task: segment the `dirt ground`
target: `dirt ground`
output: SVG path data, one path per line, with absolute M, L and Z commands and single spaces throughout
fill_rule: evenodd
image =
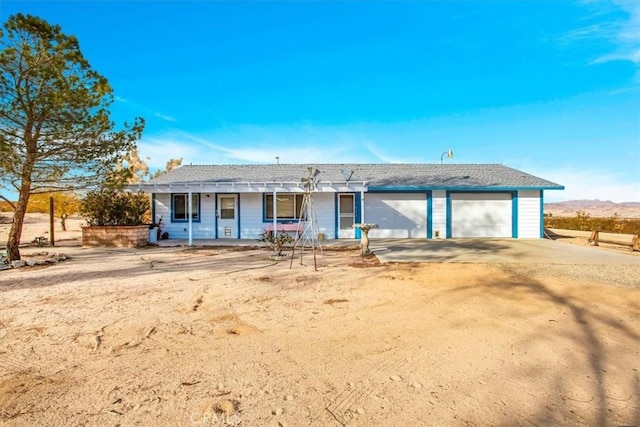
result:
M 22 244 L 30 244 L 35 237 L 46 237 L 48 241 L 51 239 L 49 227 L 49 214 L 28 213 L 25 218 L 21 239 Z M 63 232 L 59 218 L 55 218 L 54 225 L 54 237 L 55 241 L 64 245 L 80 245 L 81 237 L 81 226 L 85 225 L 84 219 L 80 217 L 69 217 L 66 222 L 67 230 Z M 0 244 L 6 245 L 9 231 L 11 226 L 12 214 L 8 212 L 0 212 Z
M 518 275 L 497 264 L 378 264 L 374 258 L 363 263 L 356 251 L 325 252 L 326 265 L 315 272 L 308 256 L 304 265 L 270 261 L 265 250 L 158 248 L 136 250 L 62 248 L 71 258 L 56 265 L 0 271 L 0 425 L 240 425 L 245 426 L 504 425 L 640 425 L 640 290 L 574 279 L 568 276 Z M 38 249 L 23 249 L 25 255 Z

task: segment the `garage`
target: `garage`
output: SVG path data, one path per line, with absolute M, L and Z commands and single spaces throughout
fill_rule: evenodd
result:
M 372 230 L 370 236 L 376 238 L 427 238 L 427 193 L 367 193 L 364 200 L 365 222 L 378 224 L 379 228 Z
M 450 193 L 450 237 L 513 237 L 512 225 L 513 217 L 513 193 Z

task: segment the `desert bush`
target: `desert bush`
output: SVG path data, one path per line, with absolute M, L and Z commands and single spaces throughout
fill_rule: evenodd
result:
M 280 233 L 274 236 L 274 233 L 264 230 L 259 237 L 258 241 L 265 243 L 268 248 L 272 249 L 277 256 L 282 256 L 282 253 L 286 245 L 290 244 L 294 241 L 292 237 L 287 233 Z
M 0 212 L 13 212 L 14 210 L 14 206 L 12 206 L 9 202 L 5 201 L 0 201 Z
M 54 202 L 54 209 L 56 216 L 60 219 L 60 223 L 63 231 L 67 231 L 66 224 L 66 220 L 71 216 L 79 213 L 81 202 L 80 196 L 75 192 L 51 192 L 49 193 L 45 193 L 33 194 L 30 198 L 27 209 L 27 212 L 32 213 L 48 213 L 50 209 L 50 198 L 53 198 Z
M 150 201 L 148 195 L 141 193 L 135 193 L 123 192 L 107 189 L 89 192 L 82 201 L 81 209 L 81 213 L 89 225 L 94 226 L 135 225 L 140 225 L 145 223 L 150 209 Z
M 624 234 L 636 234 L 640 233 L 640 219 L 634 218 L 621 218 L 616 214 L 610 217 L 592 217 L 587 213 L 583 211 L 577 211 L 575 217 L 561 217 L 545 216 L 544 223 L 546 228 L 555 228 L 573 230 L 591 231 L 596 230 L 603 232 L 619 233 Z

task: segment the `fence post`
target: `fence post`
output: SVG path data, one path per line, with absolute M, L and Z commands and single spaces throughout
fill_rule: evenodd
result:
M 50 196 L 49 199 L 49 224 L 50 240 L 50 244 L 53 248 L 55 246 L 54 213 L 54 198 Z
M 599 246 L 599 231 L 597 230 L 593 230 L 591 235 L 588 240 L 591 246 Z

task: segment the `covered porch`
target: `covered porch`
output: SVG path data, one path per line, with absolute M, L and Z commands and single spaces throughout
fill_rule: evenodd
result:
M 142 184 L 130 186 L 131 190 L 147 192 L 151 195 L 153 221 L 157 223 L 162 219 L 161 231 L 168 233 L 170 243 L 158 242 L 163 245 L 177 245 L 200 246 L 219 241 L 216 245 L 235 244 L 227 242 L 238 241 L 237 245 L 252 245 L 263 231 L 279 233 L 295 231 L 300 217 L 300 207 L 305 191 L 302 182 L 200 182 L 179 184 Z M 339 238 L 359 237 L 349 226 L 350 236 L 338 232 L 336 228 L 342 214 L 337 211 L 337 206 L 345 194 L 351 197 L 352 222 L 357 220 L 355 212 L 361 212 L 366 183 L 344 182 L 322 182 L 312 192 L 317 219 L 318 235 L 322 234 L 327 241 Z
M 252 249 L 261 249 L 266 248 L 264 244 L 256 240 L 250 239 L 230 239 L 220 238 L 218 239 L 191 239 L 191 243 L 189 239 L 171 239 L 159 240 L 157 243 L 159 247 L 185 247 L 189 246 L 194 247 L 232 247 Z M 360 247 L 360 239 L 333 239 L 320 242 L 323 248 L 335 249 L 337 250 L 341 249 L 356 248 Z

